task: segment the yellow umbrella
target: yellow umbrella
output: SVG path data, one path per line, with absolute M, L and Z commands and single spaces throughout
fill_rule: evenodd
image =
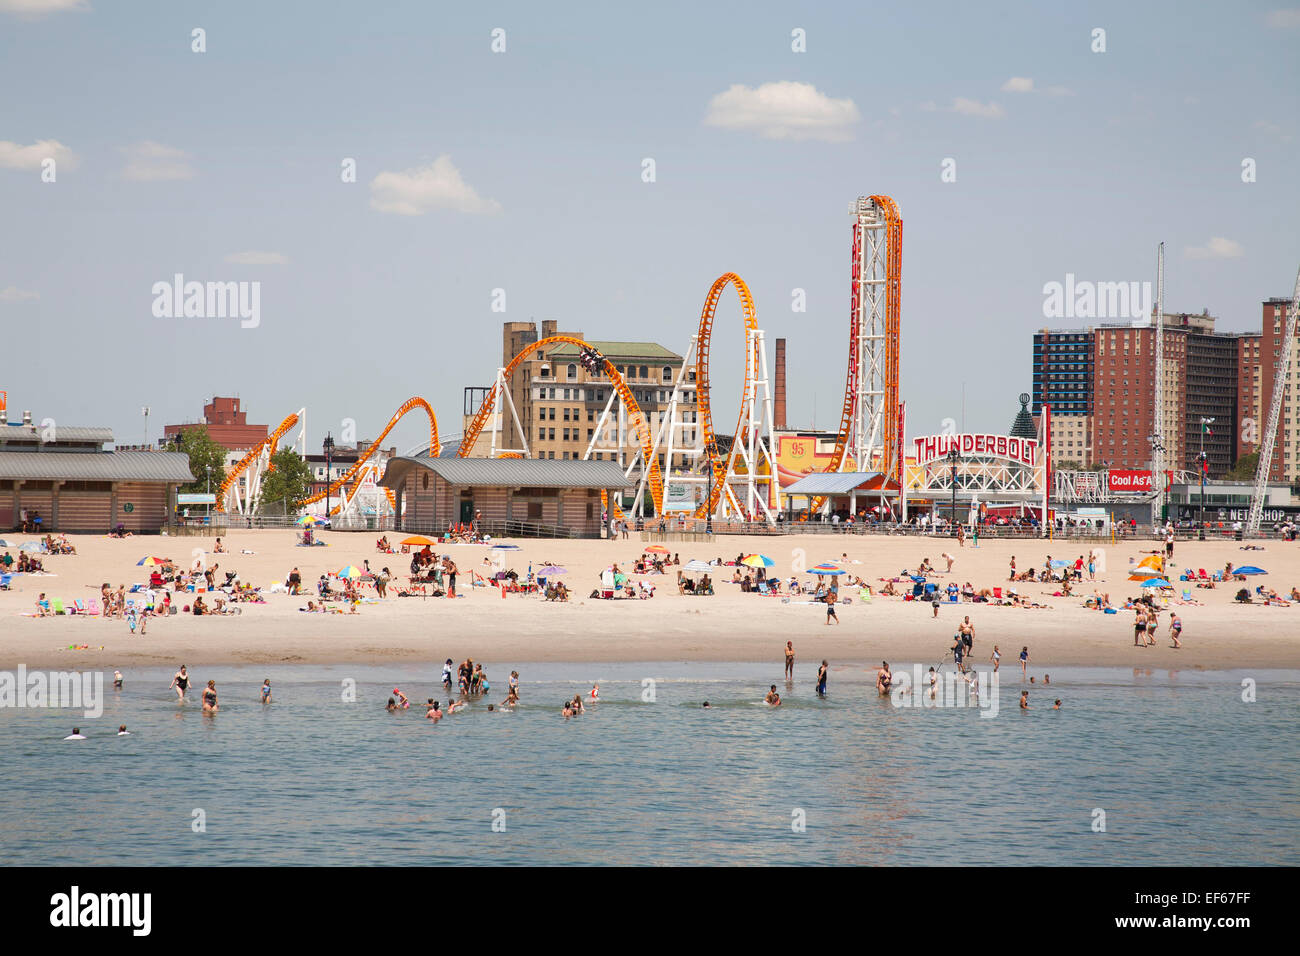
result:
M 410 546 L 433 546 L 436 542 L 426 537 L 418 535 L 414 535 L 402 540 L 400 544 Z

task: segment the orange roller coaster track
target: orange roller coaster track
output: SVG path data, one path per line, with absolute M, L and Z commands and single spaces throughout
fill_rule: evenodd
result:
M 720 453 L 713 423 L 710 400 L 709 359 L 713 326 L 717 305 L 727 285 L 734 285 L 741 302 L 747 349 L 753 347 L 749 332 L 757 330 L 756 310 L 750 291 L 743 279 L 730 271 L 716 279 L 707 296 L 701 315 L 697 339 L 696 372 L 697 409 L 702 427 L 704 449 L 714 476 L 712 491 L 706 507 L 697 512 L 697 517 L 703 517 L 714 512 L 735 459 L 744 428 L 745 414 L 743 399 L 751 387 L 752 369 L 756 367 L 756 362 L 747 361 L 742 393 L 742 406 L 731 449 L 725 457 Z
M 437 458 L 441 450 L 435 413 L 426 400 L 417 396 L 406 401 L 392 417 L 386 427 L 368 447 L 365 453 L 325 491 L 304 499 L 303 505 L 311 504 L 335 495 L 344 487 L 359 479 L 361 472 L 369 459 L 381 448 L 383 440 L 404 416 L 415 409 L 422 409 L 428 417 L 430 429 L 430 442 L 429 457 Z M 341 501 L 339 506 L 333 509 L 330 513 L 337 513 L 343 505 Z M 391 504 L 393 499 L 390 493 L 389 499 Z
M 638 438 L 648 471 L 648 481 L 656 513 L 662 513 L 663 499 L 663 485 L 662 474 L 653 451 L 653 439 L 646 419 L 628 386 L 613 364 L 603 354 L 600 358 L 604 370 L 627 410 L 629 423 Z M 507 382 L 523 362 L 538 349 L 558 344 L 571 344 L 580 348 L 594 351 L 589 343 L 576 337 L 560 335 L 545 338 L 524 347 L 502 371 L 502 376 Z M 458 456 L 467 458 L 493 411 L 497 392 L 494 388 L 480 407 L 461 440 Z
M 227 493 L 245 470 L 266 450 L 272 457 L 275 453 L 280 439 L 298 423 L 299 415 L 295 413 L 288 416 L 261 442 L 247 453 L 227 474 L 216 495 L 216 511 L 225 513 Z

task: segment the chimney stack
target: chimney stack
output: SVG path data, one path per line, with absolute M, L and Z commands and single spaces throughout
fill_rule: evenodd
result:
M 774 396 L 774 429 L 783 430 L 787 429 L 786 414 L 786 338 L 777 338 L 775 342 L 775 373 Z
M 23 413 L 23 424 L 26 426 L 32 426 L 32 414 L 30 410 L 25 410 Z

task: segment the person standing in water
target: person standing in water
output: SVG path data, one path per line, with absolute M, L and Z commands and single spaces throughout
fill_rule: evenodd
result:
M 218 697 L 215 688 L 215 680 L 209 680 L 206 688 L 204 689 L 202 697 L 203 703 L 203 712 L 208 713 L 216 713 L 219 709 Z
M 989 661 L 993 664 L 993 672 L 997 673 L 1000 666 L 1000 650 L 997 644 L 995 645 Z
M 179 671 L 174 675 L 173 680 L 170 686 L 175 689 L 178 695 L 178 702 L 183 702 L 190 682 L 190 678 L 185 665 L 181 665 Z
M 827 689 L 828 669 L 828 662 L 823 660 L 819 669 L 817 677 L 817 692 L 819 696 L 826 696 Z
M 793 680 L 794 653 L 792 641 L 787 641 L 786 647 L 784 652 L 785 656 L 785 679 L 788 683 Z
M 1019 658 L 1022 669 L 1022 681 L 1027 675 L 1027 665 L 1030 659 L 1027 646 L 1023 646 Z
M 268 704 L 272 702 L 272 693 L 269 678 L 264 680 L 264 682 L 261 688 L 261 702 L 264 704 Z

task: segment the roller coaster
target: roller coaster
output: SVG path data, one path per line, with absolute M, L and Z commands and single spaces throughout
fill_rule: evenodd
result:
M 648 502 L 656 515 L 665 513 L 663 462 L 671 469 L 678 458 L 696 461 L 671 481 L 706 486 L 688 509 L 694 516 L 774 521 L 778 506 L 779 470 L 772 452 L 772 402 L 764 341 L 751 292 L 741 276 L 729 271 L 712 282 L 698 325 L 655 433 L 619 369 L 583 339 L 557 334 L 527 345 L 502 368 L 459 443 L 458 457 L 470 456 L 494 413 L 511 409 L 521 447 L 498 447 L 499 429 L 492 428 L 490 457 L 529 457 L 528 441 L 509 389 L 511 378 L 536 351 L 560 345 L 576 345 L 587 373 L 609 380 L 612 392 L 582 459 L 590 459 L 598 448 L 612 448 L 627 477 L 637 479 L 634 513 L 641 517 Z M 899 398 L 899 376 L 902 222 L 896 203 L 885 195 L 872 195 L 852 203 L 852 278 L 848 367 L 840 424 L 828 472 L 875 467 L 902 488 L 904 422 Z M 716 309 L 728 285 L 736 290 L 742 310 L 745 367 L 738 422 L 729 445 L 714 429 L 710 359 Z M 217 509 L 249 513 L 256 507 L 263 477 L 271 472 L 280 440 L 300 423 L 304 426 L 296 443 L 305 456 L 305 409 L 287 417 L 230 470 L 217 495 Z M 378 437 L 343 475 L 303 502 L 304 506 L 337 496 L 340 504 L 329 512 L 334 515 L 354 507 L 359 488 L 379 471 L 379 462 L 372 459 L 393 427 L 408 413 L 421 408 L 430 424 L 429 456 L 441 453 L 436 416 L 424 398 L 412 397 L 398 409 Z M 694 416 L 686 417 L 687 395 L 695 392 Z M 617 438 L 607 441 L 616 419 Z M 825 507 L 826 499 L 818 499 L 813 510 Z M 246 474 L 246 488 L 241 491 L 238 480 Z M 625 463 L 627 445 L 636 449 Z M 618 502 L 613 502 L 613 514 L 622 514 Z M 384 489 L 391 507 L 392 491 Z

